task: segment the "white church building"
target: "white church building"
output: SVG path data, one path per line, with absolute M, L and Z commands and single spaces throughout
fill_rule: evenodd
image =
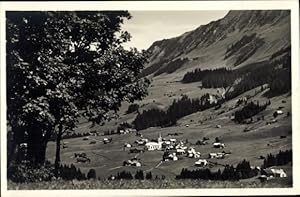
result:
M 161 150 L 162 148 L 163 141 L 161 136 L 161 134 L 158 138 L 157 142 L 147 142 L 145 145 L 146 150 L 151 151 L 157 150 Z

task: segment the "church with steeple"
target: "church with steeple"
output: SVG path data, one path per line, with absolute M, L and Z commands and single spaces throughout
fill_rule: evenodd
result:
M 145 148 L 149 151 L 160 150 L 162 149 L 163 140 L 162 139 L 161 134 L 160 134 L 157 140 L 157 142 L 149 142 L 145 144 Z

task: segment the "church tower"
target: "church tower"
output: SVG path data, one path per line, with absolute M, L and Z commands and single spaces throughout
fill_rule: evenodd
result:
M 160 132 L 158 139 L 158 143 L 162 143 L 163 141 L 161 135 L 161 134 Z

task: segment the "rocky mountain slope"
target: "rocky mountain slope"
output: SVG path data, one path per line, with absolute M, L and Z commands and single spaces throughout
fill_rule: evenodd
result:
M 248 64 L 265 60 L 269 58 L 275 52 L 290 45 L 290 15 L 289 11 L 281 10 L 274 10 L 258 11 L 254 10 L 244 11 L 235 10 L 229 12 L 225 17 L 216 21 L 213 21 L 206 25 L 202 25 L 193 31 L 187 32 L 177 37 L 154 42 L 148 50 L 152 54 L 149 62 L 143 74 L 145 76 L 153 75 L 156 76 L 167 73 L 169 78 L 175 77 L 174 79 L 180 80 L 185 73 L 196 68 L 209 68 L 209 69 L 222 67 L 237 68 Z M 180 62 L 174 66 L 175 61 Z

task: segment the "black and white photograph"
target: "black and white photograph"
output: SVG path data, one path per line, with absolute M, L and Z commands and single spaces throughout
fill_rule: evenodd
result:
M 135 195 L 184 195 L 201 195 L 201 189 L 224 189 L 229 192 L 246 189 L 274 189 L 294 192 L 298 183 L 295 172 L 300 160 L 296 158 L 299 133 L 297 106 L 299 102 L 295 89 L 299 89 L 299 23 L 299 13 L 298 2 L 294 1 L 261 4 L 257 1 L 240 3 L 233 1 L 221 8 L 214 5 L 227 3 L 214 1 L 207 4 L 203 2 L 191 2 L 186 8 L 182 2 L 143 2 L 112 2 L 71 4 L 66 2 L 64 6 L 49 2 L 49 8 L 44 1 L 34 7 L 33 3 L 24 9 L 19 5 L 6 3 L 1 10 L 1 97 L 1 188 L 5 190 L 4 196 L 14 196 L 12 192 L 19 192 L 17 196 L 24 196 L 21 191 L 56 190 L 95 191 L 99 194 L 103 191 L 111 195 L 115 192 L 125 195 L 128 190 Z M 152 194 L 149 189 L 157 189 Z M 178 194 L 175 189 L 182 189 Z

